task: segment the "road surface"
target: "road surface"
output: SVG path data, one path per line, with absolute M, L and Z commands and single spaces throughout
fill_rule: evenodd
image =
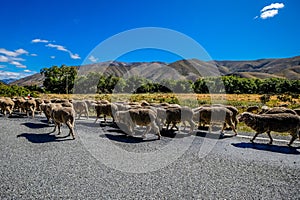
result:
M 62 127 L 62 134 L 58 136 L 52 133 L 53 125 L 46 124 L 45 117 L 38 117 L 34 119 L 18 117 L 6 118 L 0 115 L 0 199 L 161 199 L 300 199 L 300 146 L 299 141 L 295 143 L 293 148 L 286 147 L 289 137 L 281 137 L 274 141 L 274 145 L 267 145 L 268 140 L 260 139 L 254 144 L 250 143 L 248 137 L 231 137 L 229 132 L 221 139 L 214 133 L 210 134 L 200 131 L 190 135 L 182 131 L 176 134 L 164 133 L 161 140 L 156 140 L 156 135 L 148 134 L 146 140 L 140 139 L 138 129 L 136 138 L 127 137 L 118 129 L 110 124 L 100 126 L 91 120 L 77 120 L 76 125 L 76 139 L 72 141 L 68 134 L 67 126 Z

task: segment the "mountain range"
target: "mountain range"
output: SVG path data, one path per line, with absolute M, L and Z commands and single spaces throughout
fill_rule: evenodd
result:
M 220 75 L 224 76 L 231 75 L 247 78 L 261 78 L 261 79 L 274 77 L 279 78 L 284 78 L 298 80 L 300 79 L 300 56 L 277 59 L 264 59 L 245 61 L 202 61 L 197 59 L 181 60 L 172 63 L 156 62 L 131 62 L 131 63 L 112 61 L 114 62 L 102 62 L 93 64 L 85 65 L 78 67 L 78 75 L 85 75 L 91 72 L 100 72 L 106 75 L 110 75 L 126 77 L 134 75 L 153 80 L 172 79 L 178 80 L 183 79 L 195 80 L 200 77 Z M 44 78 L 41 74 L 37 73 L 12 82 L 9 84 L 14 86 L 14 84 L 22 86 L 27 85 L 37 85 L 42 86 Z

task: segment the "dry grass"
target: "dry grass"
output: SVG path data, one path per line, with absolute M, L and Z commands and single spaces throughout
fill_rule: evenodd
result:
M 242 112 L 244 107 L 255 105 L 263 106 L 262 105 L 259 99 L 261 95 L 257 94 L 184 94 L 162 93 L 146 93 L 144 94 L 68 94 L 45 94 L 40 96 L 41 98 L 50 99 L 54 98 L 75 99 L 86 99 L 95 100 L 104 99 L 115 102 L 118 101 L 129 101 L 138 102 L 144 100 L 153 103 L 162 103 L 160 102 L 176 103 L 189 106 L 193 108 L 204 104 L 219 103 L 231 105 L 235 106 L 240 108 Z M 276 96 L 272 96 L 270 100 L 267 105 L 271 107 L 277 106 L 285 103 L 278 100 Z M 300 100 L 295 98 L 296 104 L 292 107 L 300 107 Z

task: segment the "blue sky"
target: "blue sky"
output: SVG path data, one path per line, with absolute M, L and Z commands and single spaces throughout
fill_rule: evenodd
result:
M 85 61 L 94 62 L 106 61 L 99 55 L 92 55 L 91 51 L 103 41 L 121 32 L 135 28 L 148 27 L 158 27 L 172 29 L 190 37 L 200 44 L 214 60 L 248 60 L 264 58 L 282 58 L 300 55 L 300 11 L 300 1 L 294 0 L 271 1 L 256 0 L 141 0 L 61 0 L 2 0 L 0 8 L 1 27 L 0 36 L 0 79 L 11 77 L 18 78 L 38 72 L 44 67 L 59 66 L 63 64 L 70 65 L 79 65 Z M 155 61 L 172 62 L 181 58 L 169 52 L 148 49 L 137 51 L 124 55 L 119 59 L 126 62 L 135 61 Z

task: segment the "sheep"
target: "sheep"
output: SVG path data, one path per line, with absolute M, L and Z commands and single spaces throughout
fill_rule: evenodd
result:
M 296 112 L 299 116 L 300 114 L 300 108 L 298 108 L 293 110 Z
M 42 105 L 41 103 L 41 107 L 40 105 L 42 111 L 43 111 L 47 119 L 48 124 L 50 124 L 51 117 L 51 113 L 53 109 L 53 108 L 58 107 L 67 107 L 71 108 L 73 107 L 68 104 L 62 103 L 43 103 Z
M 218 104 L 214 104 L 212 105 L 205 105 L 202 107 L 224 107 L 228 109 L 232 112 L 233 115 L 232 118 L 233 121 L 236 129 L 238 122 L 238 121 L 237 117 L 239 113 L 238 109 L 236 107 L 228 105 Z M 200 108 L 201 110 L 201 107 Z
M 249 106 L 246 111 L 249 112 L 253 112 L 251 113 L 256 112 L 257 113 L 259 109 L 259 107 L 257 106 Z
M 74 127 L 76 114 L 74 109 L 70 107 L 66 107 L 54 106 L 51 112 L 51 118 L 52 118 L 55 125 L 53 132 L 55 132 L 57 127 L 58 127 L 58 136 L 61 132 L 61 130 L 60 130 L 62 122 L 63 123 L 65 123 L 68 127 L 70 131 L 69 134 L 70 135 L 72 136 L 72 139 L 75 139 L 74 131 Z
M 273 140 L 271 136 L 271 131 L 282 132 L 288 132 L 290 133 L 292 137 L 289 143 L 288 144 L 290 147 L 296 138 L 297 140 L 298 134 L 300 139 L 299 131 L 300 125 L 300 117 L 296 115 L 288 113 L 270 114 L 264 114 L 260 115 L 247 112 L 243 112 L 239 117 L 239 121 L 245 122 L 245 124 L 257 132 L 254 136 L 250 141 L 253 143 L 256 137 L 260 134 L 267 132 L 268 135 L 270 139 L 269 144 L 272 144 Z
M 14 98 L 13 100 L 15 104 L 14 108 L 15 107 L 17 110 L 18 108 L 19 113 L 26 112 L 25 104 L 26 100 L 22 97 L 16 97 L 18 98 Z
M 36 103 L 36 112 L 37 110 L 40 115 L 42 112 L 42 111 L 40 107 L 40 106 L 43 102 L 43 100 L 39 98 L 36 98 L 34 99 Z
M 73 101 L 72 103 L 75 111 L 78 115 L 78 119 L 80 119 L 82 113 L 84 113 L 87 119 L 89 118 L 89 115 L 87 103 L 84 101 Z
M 112 103 L 103 104 L 99 103 L 101 104 L 96 104 L 95 108 L 97 116 L 96 115 L 96 119 L 94 123 L 96 123 L 99 117 L 103 114 L 104 116 L 104 121 L 106 124 L 106 116 L 111 116 L 113 118 L 113 122 L 115 122 L 114 115 L 115 114 L 117 110 L 117 106 L 116 105 Z
M 198 110 L 195 114 L 194 118 L 197 118 L 200 123 L 210 124 L 209 128 L 209 132 L 211 132 L 211 124 L 220 123 L 224 124 L 221 130 L 221 134 L 223 135 L 223 132 L 226 127 L 226 124 L 228 124 L 231 128 L 235 134 L 236 137 L 237 133 L 235 126 L 235 122 L 233 112 L 227 108 L 220 106 L 216 107 L 203 107 Z
M 30 110 L 32 114 L 32 118 L 34 118 L 36 107 L 37 107 L 36 102 L 34 99 L 29 99 L 25 102 L 24 103 L 24 107 L 26 111 L 27 117 L 29 117 L 29 112 Z
M 131 106 L 126 104 L 123 102 L 115 102 L 117 103 L 113 103 L 117 106 L 117 110 L 120 111 L 125 111 L 130 109 L 131 107 Z
M 259 114 L 262 114 L 268 111 L 269 110 L 271 109 L 267 106 L 265 105 L 261 107 L 261 112 L 260 110 Z
M 159 140 L 161 137 L 159 129 L 159 128 L 156 123 L 155 120 L 157 116 L 155 112 L 153 110 L 149 109 L 129 109 L 131 110 L 123 111 L 117 111 L 115 115 L 115 119 L 117 123 L 120 123 L 128 125 L 128 135 L 133 136 L 134 127 L 137 125 L 142 126 L 147 126 L 147 128 L 141 137 L 145 138 L 147 133 L 152 129 L 157 135 Z
M 150 106 L 150 105 L 147 101 L 143 100 L 140 104 L 142 106 Z
M 166 130 L 168 130 L 170 124 L 172 123 L 172 125 L 171 129 L 175 127 L 178 131 L 179 129 L 176 125 L 176 124 L 181 122 L 182 121 L 184 125 L 184 131 L 186 128 L 186 120 L 190 125 L 190 129 L 189 133 L 192 133 L 194 129 L 195 124 L 193 120 L 193 116 L 194 114 L 191 108 L 190 108 L 186 106 L 181 107 L 176 106 L 172 107 L 168 107 L 166 110 L 166 123 L 167 125 Z
M 8 110 L 8 112 L 11 117 L 14 107 L 15 104 L 11 98 L 4 98 L 2 99 L 1 97 L 0 102 L 0 107 L 5 117 Z
M 40 106 L 41 111 L 44 113 L 47 119 L 48 124 L 50 124 L 51 115 L 50 104 L 51 103 L 42 103 Z
M 87 104 L 88 110 L 90 110 L 94 111 L 95 106 L 96 102 L 97 101 L 89 100 L 85 100 L 86 104 Z
M 64 99 L 51 99 L 50 102 L 53 103 L 59 103 L 63 105 L 65 106 L 63 107 L 73 107 L 72 100 Z
M 294 110 L 283 107 L 274 107 L 268 110 L 264 113 L 261 112 L 261 113 L 258 114 L 275 114 L 284 113 L 288 113 L 292 114 L 297 115 L 297 114 Z

